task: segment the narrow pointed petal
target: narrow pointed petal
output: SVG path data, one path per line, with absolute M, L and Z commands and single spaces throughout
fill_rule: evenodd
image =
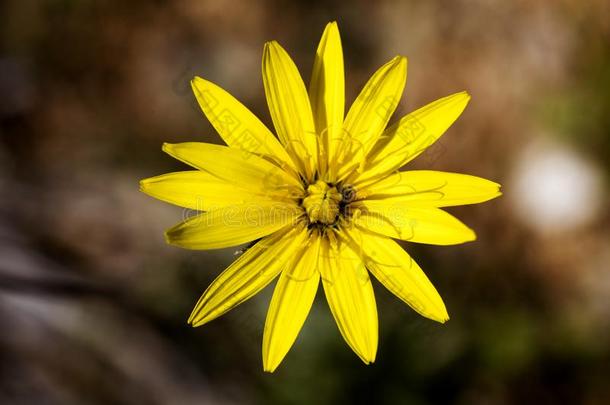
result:
M 300 162 L 300 166 L 308 179 L 312 179 L 314 170 L 317 166 L 317 143 L 314 120 L 306 88 L 295 64 L 285 50 L 277 42 L 273 41 L 265 44 L 262 66 L 265 92 L 272 119 L 278 135 L 282 143 L 293 159 Z
M 319 163 L 321 172 L 326 173 L 329 156 L 334 156 L 335 144 L 341 139 L 345 105 L 345 78 L 342 45 L 337 23 L 332 21 L 326 27 L 320 41 L 316 54 L 309 89 L 309 93 L 320 149 Z
M 295 341 L 309 312 L 315 297 L 319 282 L 320 275 L 317 265 L 320 247 L 320 238 L 317 232 L 313 232 L 306 244 L 299 252 L 294 251 L 294 262 L 282 272 L 275 289 L 267 315 L 263 337 L 263 366 L 265 371 L 273 372 L 281 362 Z
M 275 136 L 269 130 L 253 113 L 224 89 L 210 82 L 199 77 L 195 77 L 191 82 L 192 89 L 201 108 L 208 119 L 229 147 L 245 151 L 244 157 L 248 158 L 250 153 L 267 158 L 282 167 L 287 166 L 295 170 L 294 164 Z
M 276 277 L 285 267 L 289 263 L 294 252 L 294 248 L 305 241 L 306 230 L 302 228 L 284 232 L 278 232 L 263 239 L 249 249 L 217 277 L 214 281 L 206 290 L 198 301 L 189 318 L 188 322 L 194 326 L 200 326 L 220 316 L 251 297 L 260 291 Z
M 323 239 L 321 244 L 320 267 L 324 290 L 328 303 L 334 318 L 343 337 L 352 350 L 367 364 L 374 362 L 376 355 L 378 339 L 378 323 L 375 299 L 373 290 L 369 276 L 362 260 L 345 242 L 338 245 L 329 243 L 328 239 Z
M 216 249 L 234 246 L 266 236 L 288 225 L 294 225 L 302 211 L 295 205 L 275 203 L 264 204 L 260 203 L 247 203 L 224 207 L 194 216 L 173 227 L 166 231 L 166 240 L 168 244 L 190 249 Z
M 394 241 L 385 237 L 352 229 L 349 233 L 350 239 L 360 248 L 359 252 L 371 272 L 386 288 L 420 314 L 430 319 L 443 323 L 450 319 L 442 299 L 423 271 L 411 257 Z
M 501 195 L 499 184 L 479 177 L 463 174 L 436 171 L 418 170 L 398 172 L 390 175 L 384 179 L 366 187 L 358 193 L 358 199 L 377 200 L 383 200 L 387 202 L 408 202 L 412 204 L 440 207 L 474 204 L 488 201 Z
M 208 173 L 222 180 L 236 185 L 242 188 L 259 192 L 263 189 L 268 196 L 293 197 L 297 198 L 303 194 L 302 185 L 298 179 L 270 162 L 252 154 L 248 155 L 239 150 L 224 146 L 205 143 L 187 142 L 188 143 L 171 144 L 165 143 L 162 149 L 173 157 Z
M 354 168 L 356 164 L 361 164 L 384 130 L 390 118 L 394 112 L 401 98 L 405 86 L 407 74 L 407 58 L 398 56 L 382 66 L 369 80 L 350 108 L 345 119 L 344 126 L 343 142 L 339 149 L 338 161 L 343 165 L 339 177 L 349 174 Z
M 273 199 L 262 190 L 259 192 L 241 188 L 218 178 L 209 173 L 198 170 L 170 173 L 145 179 L 140 182 L 140 191 L 160 200 L 182 207 L 200 211 L 208 211 L 223 207 L 242 204 L 259 202 L 263 204 L 273 203 Z
M 458 244 L 475 240 L 476 236 L 474 232 L 455 217 L 440 209 L 433 207 L 419 207 L 403 202 L 387 202 L 383 200 L 366 200 L 352 204 L 355 211 L 353 220 L 357 227 L 393 238 L 419 243 L 439 245 L 449 245 Z
M 386 130 L 367 158 L 368 162 L 364 175 L 358 176 L 358 182 L 374 177 L 381 177 L 400 168 L 419 155 L 445 133 L 448 128 L 454 123 L 464 110 L 470 99 L 470 95 L 466 92 L 460 92 L 435 101 L 403 117 L 395 124 Z

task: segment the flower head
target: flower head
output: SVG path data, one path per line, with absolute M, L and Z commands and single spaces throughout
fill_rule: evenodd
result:
M 397 171 L 438 139 L 460 115 L 471 97 L 466 92 L 456 93 L 426 105 L 386 127 L 402 95 L 406 80 L 407 59 L 399 55 L 374 72 L 345 116 L 344 73 L 342 47 L 336 22 L 328 23 L 317 50 L 309 90 L 287 52 L 275 41 L 265 44 L 262 66 L 265 92 L 277 138 L 256 116 L 222 88 L 197 76 L 191 83 L 200 107 L 228 146 L 200 143 L 165 144 L 162 150 L 196 169 L 149 178 L 141 181 L 141 191 L 164 201 L 201 212 L 166 231 L 167 243 L 189 249 L 216 249 L 256 241 L 207 288 L 196 305 L 188 321 L 194 326 L 206 324 L 251 297 L 279 276 L 268 311 L 263 338 L 263 364 L 266 371 L 274 371 L 293 344 L 307 316 L 321 280 L 328 304 L 345 341 L 367 365 L 375 360 L 378 335 L 377 310 L 369 273 L 421 315 L 441 323 L 449 319 L 443 300 L 418 265 L 393 239 L 440 245 L 456 244 L 474 240 L 476 233 L 441 208 L 483 202 L 501 195 L 498 184 L 475 176 L 433 171 Z

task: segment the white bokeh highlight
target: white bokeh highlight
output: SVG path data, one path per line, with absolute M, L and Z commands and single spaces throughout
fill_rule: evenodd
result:
M 591 223 L 599 215 L 602 201 L 602 178 L 600 170 L 573 150 L 550 139 L 544 138 L 533 142 L 525 148 L 516 161 L 510 183 L 507 189 L 516 215 L 523 223 L 537 231 L 548 233 L 571 230 Z

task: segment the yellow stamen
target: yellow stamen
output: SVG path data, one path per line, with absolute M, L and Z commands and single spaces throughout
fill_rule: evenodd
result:
M 336 220 L 339 213 L 339 203 L 342 199 L 342 194 L 333 186 L 329 186 L 326 182 L 319 180 L 315 183 L 310 185 L 307 189 L 308 195 L 304 199 L 302 204 L 309 216 L 310 222 L 314 223 L 319 222 L 325 224 L 333 224 Z

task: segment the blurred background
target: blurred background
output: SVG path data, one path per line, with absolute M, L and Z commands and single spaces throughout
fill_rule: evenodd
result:
M 179 1 L 4 0 L 0 5 L 0 389 L 0 404 L 295 404 L 357 402 L 415 404 L 610 403 L 610 180 L 610 4 L 606 1 L 375 1 L 338 2 L 306 1 Z M 451 247 L 404 244 L 442 294 L 452 319 L 443 326 L 420 317 L 375 282 L 380 322 L 380 343 L 376 364 L 365 367 L 342 340 L 320 293 L 298 340 L 275 374 L 262 373 L 261 334 L 272 288 L 202 328 L 193 329 L 185 322 L 200 293 L 234 258 L 235 249 L 195 252 L 166 246 L 162 231 L 182 219 L 182 210 L 139 193 L 138 180 L 185 167 L 160 151 L 162 142 L 221 141 L 197 106 L 188 82 L 196 74 L 225 87 L 270 125 L 260 73 L 263 42 L 275 38 L 290 52 L 308 82 L 317 42 L 327 21 L 338 20 L 344 45 L 348 104 L 375 69 L 397 54 L 409 56 L 409 74 L 405 95 L 395 117 L 455 91 L 468 90 L 473 98 L 463 115 L 444 137 L 409 167 L 470 173 L 502 183 L 504 196 L 487 204 L 450 209 L 479 233 L 477 242 Z

